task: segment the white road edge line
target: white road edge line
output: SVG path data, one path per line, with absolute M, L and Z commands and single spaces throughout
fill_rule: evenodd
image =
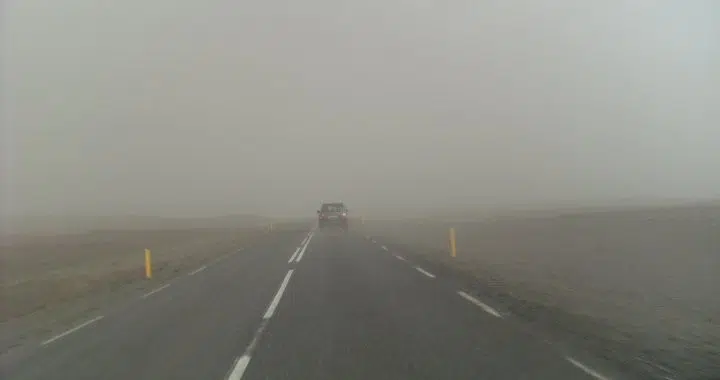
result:
M 308 246 L 311 240 L 314 235 L 312 232 L 308 237 L 308 238 L 298 255 L 296 259 L 296 262 L 300 262 L 301 261 Z
M 297 247 L 296 249 L 290 258 L 289 257 L 288 263 L 290 263 L 294 261 L 299 252 L 301 248 L 302 247 Z
M 145 293 L 142 297 L 142 298 L 146 298 L 152 295 L 165 289 L 170 286 L 170 284 L 166 284 L 164 285 L 159 287 L 149 292 Z
M 430 278 L 435 278 L 435 275 L 427 271 L 420 267 L 415 267 L 415 269 L 426 276 Z
M 49 339 L 42 342 L 41 345 L 43 346 L 49 344 L 70 334 L 80 329 L 98 321 L 99 320 L 103 318 L 103 316 L 98 316 L 81 324 L 68 330 Z
M 388 251 L 388 248 L 384 245 L 382 245 L 381 248 L 386 251 Z
M 262 319 L 268 319 L 272 317 L 282 297 L 292 275 L 294 270 L 290 269 L 287 273 L 280 286 L 272 301 L 268 307 Z
M 204 265 L 200 267 L 189 273 L 190 276 L 194 275 L 206 269 L 207 267 L 207 265 Z
M 608 380 L 610 379 L 604 376 L 580 362 L 569 356 L 565 359 L 576 367 L 583 371 L 587 374 L 593 377 L 598 380 Z
M 394 255 L 393 256 L 399 260 L 404 261 L 408 261 L 405 258 L 396 254 Z
M 503 318 L 501 314 L 493 308 L 484 303 L 476 298 L 463 291 L 458 291 L 457 294 L 470 302 L 483 309 L 487 313 L 499 318 Z

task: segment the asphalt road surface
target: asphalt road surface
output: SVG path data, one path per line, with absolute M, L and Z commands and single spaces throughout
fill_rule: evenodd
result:
M 416 267 L 410 258 L 403 257 L 366 238 L 337 231 L 311 231 L 307 233 L 285 233 L 260 246 L 232 253 L 206 266 L 198 268 L 112 310 L 88 316 L 71 329 L 35 342 L 32 347 L 2 358 L 2 378 L 15 380 L 64 379 L 80 380 L 173 379 L 245 380 L 262 379 L 545 379 L 607 379 L 606 373 L 585 358 L 555 349 L 550 343 L 519 327 L 508 314 L 454 286 L 452 281 L 433 274 L 429 268 Z

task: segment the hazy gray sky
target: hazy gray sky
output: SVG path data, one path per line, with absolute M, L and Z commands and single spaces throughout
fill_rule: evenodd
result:
M 2 164 L 3 210 L 15 213 L 131 213 L 173 215 L 218 214 L 239 212 L 312 213 L 322 199 L 342 199 L 356 209 L 374 205 L 464 203 L 491 204 L 671 197 L 696 198 L 720 196 L 720 1 L 538 1 L 308 0 L 304 1 L 76 0 L 5 0 L 2 25 Z

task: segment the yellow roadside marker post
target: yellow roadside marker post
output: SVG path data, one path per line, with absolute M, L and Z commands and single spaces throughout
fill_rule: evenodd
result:
M 151 252 L 149 249 L 145 249 L 145 272 L 147 280 L 152 278 L 152 271 L 151 256 Z
M 449 231 L 450 250 L 451 256 L 451 257 L 455 258 L 456 256 L 456 236 L 455 229 L 451 227 Z

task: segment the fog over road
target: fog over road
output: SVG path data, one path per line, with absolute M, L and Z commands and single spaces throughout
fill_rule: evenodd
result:
M 653 380 L 716 380 L 720 371 L 720 301 L 720 206 L 720 0 L 501 1 L 322 0 L 254 2 L 174 0 L 36 0 L 0 1 L 0 372 L 12 379 L 172 379 L 347 378 L 621 379 L 638 371 Z M 345 201 L 351 217 L 368 221 L 345 236 L 311 231 L 310 222 L 322 201 Z M 686 204 L 699 204 L 688 211 L 605 213 L 614 208 Z M 528 210 L 582 210 L 585 206 L 601 213 L 550 218 L 521 215 Z M 446 252 L 449 227 L 457 232 L 459 254 L 451 260 Z M 145 281 L 144 250 L 152 249 L 156 277 Z
M 457 286 L 451 278 L 443 278 L 361 235 L 330 231 L 284 232 L 255 247 L 232 252 L 208 265 L 194 270 L 110 310 L 98 311 L 71 329 L 44 338 L 2 359 L 3 373 L 11 380 L 48 379 L 299 379 L 473 379 L 480 378 L 535 379 L 602 379 L 613 373 L 611 364 L 580 352 L 571 352 L 520 325 L 512 316 Z

